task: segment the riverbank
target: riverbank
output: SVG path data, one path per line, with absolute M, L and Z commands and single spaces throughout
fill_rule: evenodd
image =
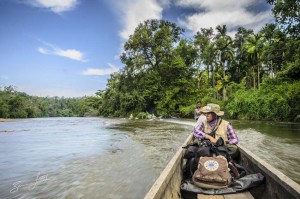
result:
M 0 122 L 7 122 L 15 120 L 15 119 L 1 118 L 0 117 Z

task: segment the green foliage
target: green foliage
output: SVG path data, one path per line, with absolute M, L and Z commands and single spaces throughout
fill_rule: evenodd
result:
M 193 105 L 185 106 L 181 106 L 179 109 L 180 113 L 181 111 L 181 116 L 184 117 L 192 118 L 194 113 L 195 108 L 195 104 L 191 104 Z
M 140 112 L 136 117 L 136 118 L 141 119 L 152 119 L 153 117 L 153 115 L 147 112 Z
M 299 19 L 299 10 L 300 4 L 299 0 L 268 0 L 266 1 L 274 6 L 272 10 L 273 13 L 277 23 L 284 27 L 287 33 L 293 36 L 298 37 L 299 37 L 300 26 Z
M 293 79 L 297 80 L 298 78 L 299 80 L 300 74 L 300 61 L 299 61 L 300 59 L 299 59 L 293 63 L 288 63 L 285 68 L 285 70 L 284 70 L 278 74 L 281 77 Z
M 226 105 L 227 114 L 232 118 L 241 119 L 264 120 L 294 120 L 300 112 L 300 104 L 298 103 L 300 99 L 300 81 L 294 82 L 282 82 L 283 80 L 279 81 L 278 79 L 268 79 L 263 82 L 261 89 L 240 90 L 234 94 L 231 101 Z
M 192 40 L 186 40 L 183 35 L 184 30 L 174 23 L 162 20 L 148 20 L 138 25 L 134 32 L 124 44 L 124 51 L 120 58 L 125 67 L 117 73 L 111 74 L 105 90 L 96 92 L 97 97 L 79 98 L 39 98 L 16 92 L 12 86 L 6 87 L 0 91 L 0 117 L 39 117 L 96 115 L 122 117 L 133 116 L 143 118 L 153 115 L 168 117 L 192 117 L 196 103 L 199 99 L 205 105 L 209 103 L 218 103 L 226 113 L 226 117 L 242 119 L 269 120 L 300 120 L 300 85 L 299 81 L 300 71 L 299 8 L 299 1 L 291 0 L 284 1 L 276 0 L 267 0 L 270 4 L 274 5 L 273 13 L 276 19 L 276 24 L 268 24 L 257 34 L 240 26 L 233 40 L 228 34 L 226 25 L 217 25 L 215 34 L 213 28 L 200 28 Z
M 247 30 L 241 27 L 233 40 L 227 33 L 226 25 L 216 27 L 217 31 L 216 36 L 212 29 L 203 29 L 194 37 L 194 41 L 187 41 L 181 38 L 182 29 L 170 22 L 154 20 L 148 20 L 138 26 L 133 34 L 125 44 L 121 60 L 125 65 L 123 70 L 112 75 L 108 82 L 106 90 L 101 93 L 101 105 L 99 105 L 100 114 L 106 116 L 129 116 L 129 113 L 136 115 L 147 112 L 151 114 L 167 117 L 192 117 L 196 101 L 201 100 L 205 106 L 208 103 L 218 103 L 226 112 L 226 117 L 245 119 L 284 120 L 293 120 L 297 115 L 292 113 L 292 107 L 298 107 L 293 99 L 292 95 L 280 94 L 286 90 L 296 91 L 297 85 L 293 86 L 281 83 L 284 81 L 299 80 L 299 50 L 295 48 L 299 41 L 285 35 L 283 31 L 274 24 L 268 24 L 259 34 L 254 34 L 252 30 Z
M 170 115 L 178 112 L 179 106 L 190 105 L 190 98 L 196 91 L 192 89 L 194 85 L 193 76 L 195 72 L 194 64 L 196 52 L 188 41 L 179 38 L 183 30 L 172 23 L 161 20 L 148 20 L 139 25 L 124 46 L 124 52 L 121 57 L 121 60 L 125 65 L 124 69 L 118 73 L 113 74 L 107 85 L 107 89 L 102 93 L 103 103 L 100 108 L 100 113 L 105 116 L 129 116 L 129 113 L 137 114 L 141 112 L 147 112 L 151 114 L 165 115 Z
M 17 92 L 15 88 L 11 86 L 7 86 L 0 90 L 0 118 L 23 118 L 46 117 L 58 117 L 89 116 L 95 116 L 99 114 L 97 110 L 100 99 L 96 97 L 80 98 L 63 98 L 54 97 L 50 98 L 46 97 L 33 97 L 21 92 Z

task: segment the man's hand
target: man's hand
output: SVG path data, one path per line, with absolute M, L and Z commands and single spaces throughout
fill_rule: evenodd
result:
M 216 143 L 217 141 L 217 139 L 216 139 L 211 136 L 207 134 L 206 133 L 205 138 L 209 140 L 213 143 Z

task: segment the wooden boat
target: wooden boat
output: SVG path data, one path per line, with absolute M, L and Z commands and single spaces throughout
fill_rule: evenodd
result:
M 242 146 L 238 144 L 240 152 L 239 163 L 244 166 L 249 173 L 256 173 L 260 172 L 265 176 L 265 180 L 263 184 L 257 187 L 252 188 L 246 192 L 233 194 L 219 195 L 209 195 L 199 194 L 194 197 L 199 199 L 202 198 L 234 198 L 238 199 L 247 198 L 284 199 L 282 198 L 291 199 L 300 199 L 300 185 L 295 182 L 281 172 L 276 169 L 272 166 L 264 161 Z M 184 162 L 183 158 L 184 150 L 186 150 L 181 147 L 167 165 L 163 171 L 144 198 L 145 199 L 178 199 L 182 198 L 181 196 L 180 187 L 182 179 L 182 169 Z M 187 139 L 182 146 L 186 146 L 187 144 L 192 142 L 193 136 L 192 133 Z

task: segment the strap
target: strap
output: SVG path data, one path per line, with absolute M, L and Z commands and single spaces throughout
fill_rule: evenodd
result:
M 189 171 L 190 177 L 189 175 L 190 179 L 193 175 L 195 171 L 196 169 L 197 171 L 198 165 L 197 158 L 192 158 L 191 160 L 190 158 Z M 199 159 L 198 160 L 199 162 Z
M 245 168 L 239 164 L 234 161 L 231 161 L 231 162 L 235 167 L 238 171 L 240 175 L 240 177 L 242 177 L 248 174 L 247 173 L 247 172 Z
M 218 118 L 217 124 L 213 130 L 209 133 L 209 135 L 215 138 L 215 133 L 218 128 L 220 125 L 222 121 L 222 119 L 220 118 Z
M 240 178 L 240 175 L 237 169 L 233 163 L 229 162 L 228 165 L 229 169 L 233 172 L 235 180 L 236 179 Z

